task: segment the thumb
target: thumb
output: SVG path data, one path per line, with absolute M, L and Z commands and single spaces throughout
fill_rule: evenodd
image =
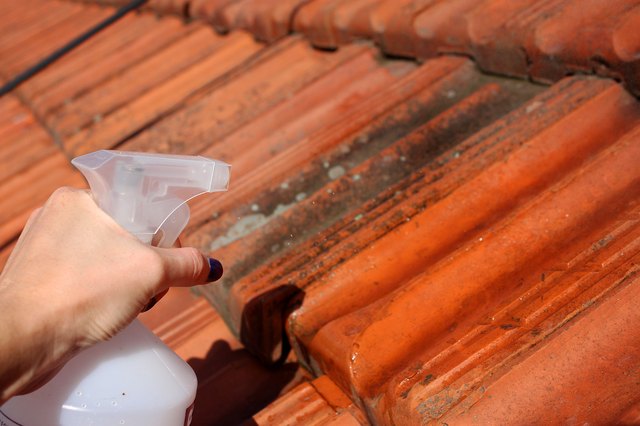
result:
M 205 255 L 197 249 L 192 247 L 176 248 L 161 248 L 153 247 L 161 257 L 164 268 L 164 288 L 175 286 L 189 286 L 198 285 L 218 280 L 222 276 L 223 270 L 222 265 L 218 260 L 210 258 Z

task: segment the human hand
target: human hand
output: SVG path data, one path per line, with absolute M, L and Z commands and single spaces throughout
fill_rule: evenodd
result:
M 0 316 L 5 330 L 0 331 L 0 388 L 3 392 L 0 401 L 51 374 L 81 349 L 108 339 L 129 324 L 154 296 L 161 294 L 171 286 L 187 286 L 201 284 L 219 278 L 222 272 L 219 262 L 213 261 L 194 248 L 161 249 L 144 245 L 117 224 L 97 206 L 88 191 L 62 188 L 54 193 L 42 208 L 32 214 L 0 277 Z

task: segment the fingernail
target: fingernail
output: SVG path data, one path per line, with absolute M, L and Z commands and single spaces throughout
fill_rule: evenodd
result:
M 223 267 L 220 261 L 216 260 L 218 259 L 209 258 L 210 271 L 207 280 L 209 282 L 213 282 L 218 280 L 222 277 L 223 273 Z

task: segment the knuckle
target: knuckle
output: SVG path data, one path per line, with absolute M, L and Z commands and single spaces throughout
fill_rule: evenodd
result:
M 30 214 L 30 215 L 28 219 L 29 222 L 35 220 L 35 219 L 41 211 L 42 209 L 42 207 L 37 207 L 39 208 L 35 208 Z
M 161 282 L 165 281 L 168 274 L 165 264 L 161 255 L 152 250 L 145 250 L 146 254 L 142 259 L 144 267 L 148 272 L 155 282 Z
M 60 187 L 55 190 L 51 195 L 49 199 L 50 202 L 55 204 L 56 203 L 63 199 L 67 197 L 68 188 L 66 187 Z
M 55 190 L 52 194 L 49 199 L 49 203 L 54 205 L 63 204 L 75 199 L 78 199 L 81 195 L 81 191 L 71 187 L 60 187 Z
M 203 268 L 203 258 L 201 253 L 198 249 L 191 247 L 186 248 L 190 261 L 190 270 L 189 279 L 196 281 L 201 277 Z
M 65 186 L 57 188 L 54 192 L 53 191 L 52 197 L 57 198 L 63 198 L 69 196 L 69 194 L 73 193 L 74 191 L 72 188 Z

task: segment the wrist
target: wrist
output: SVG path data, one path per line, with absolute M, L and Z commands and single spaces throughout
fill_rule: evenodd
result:
M 77 344 L 65 337 L 64 329 L 65 317 L 54 311 L 49 304 L 35 300 L 37 295 L 24 296 L 24 292 L 12 292 L 10 286 L 0 284 L 0 321 L 3 325 L 3 329 L 0 333 L 0 401 L 4 401 L 14 395 L 32 391 L 38 387 L 77 352 Z

